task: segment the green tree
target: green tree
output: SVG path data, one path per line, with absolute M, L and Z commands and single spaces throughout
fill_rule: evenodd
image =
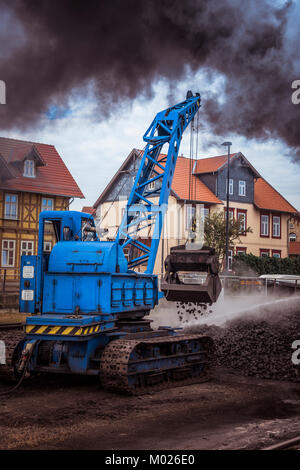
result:
M 215 212 L 210 215 L 206 217 L 204 227 L 204 239 L 205 245 L 214 248 L 219 261 L 222 265 L 225 256 L 226 244 L 226 212 L 224 217 L 223 212 Z M 233 218 L 229 220 L 229 247 L 233 246 L 235 241 L 241 243 L 240 236 L 241 234 L 252 232 L 252 228 L 248 227 L 244 230 L 241 220 Z

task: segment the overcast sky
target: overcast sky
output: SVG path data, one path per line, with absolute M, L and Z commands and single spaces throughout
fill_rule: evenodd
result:
M 54 91 L 50 86 L 50 93 L 47 87 L 43 97 L 49 112 L 42 107 L 42 114 L 31 109 L 36 95 L 28 93 L 28 87 L 14 87 L 26 91 L 25 95 L 31 98 L 25 102 L 30 106 L 23 112 L 22 102 L 18 103 L 20 107 L 13 121 L 13 124 L 21 114 L 22 120 L 29 123 L 27 131 L 7 126 L 0 127 L 0 135 L 54 145 L 60 154 L 85 196 L 85 200 L 75 200 L 71 208 L 80 211 L 84 205 L 93 205 L 110 180 L 133 148 L 144 148 L 143 135 L 158 112 L 185 99 L 187 90 L 201 93 L 202 103 L 199 113 L 201 127 L 199 133 L 198 158 L 214 156 L 224 154 L 224 149 L 221 145 L 224 140 L 233 141 L 232 152 L 242 152 L 262 176 L 292 204 L 300 211 L 300 167 L 289 158 L 290 150 L 283 141 L 266 140 L 262 141 L 247 139 L 239 135 L 212 135 L 204 123 L 209 121 L 208 116 L 214 115 L 214 104 L 216 103 L 216 115 L 221 116 L 221 122 L 230 123 L 229 129 L 241 128 L 240 122 L 245 135 L 257 116 L 263 116 L 255 132 L 247 135 L 261 135 L 258 131 L 266 125 L 267 135 L 284 135 L 285 141 L 295 133 L 298 137 L 297 124 L 289 128 L 288 122 L 293 124 L 297 121 L 300 105 L 293 105 L 289 99 L 289 90 L 282 101 L 285 105 L 287 97 L 294 120 L 289 121 L 280 107 L 278 97 L 272 95 L 276 87 L 276 81 L 273 74 L 267 73 L 263 80 L 270 88 L 266 88 L 268 107 L 263 103 L 265 95 L 255 93 L 259 87 L 259 80 L 248 80 L 248 73 L 254 67 L 248 67 L 239 54 L 239 36 L 233 36 L 230 45 L 237 46 L 224 52 L 222 48 L 212 49 L 210 57 L 219 52 L 217 63 L 208 64 L 200 58 L 198 73 L 189 71 L 190 63 L 182 62 L 185 75 L 180 73 L 175 81 L 176 67 L 172 63 L 169 55 L 165 56 L 161 65 L 162 69 L 166 68 L 170 73 L 152 75 L 149 87 L 137 86 L 138 71 L 142 68 L 143 63 L 135 53 L 136 43 L 130 56 L 133 61 L 129 66 L 130 74 L 130 86 L 145 93 L 130 101 L 126 94 L 123 102 L 116 100 L 114 104 L 121 102 L 118 108 L 112 107 L 113 112 L 107 112 L 108 119 L 105 115 L 105 102 L 98 103 L 92 88 L 103 84 L 102 67 L 93 74 L 85 81 L 72 82 L 73 70 L 81 64 L 80 57 L 74 57 L 77 61 L 71 65 L 66 61 L 64 69 L 71 73 L 69 82 L 71 82 L 63 108 L 58 100 L 55 85 L 60 89 L 61 84 L 54 81 Z M 279 70 L 285 70 L 282 57 L 289 58 L 287 76 L 288 89 L 292 80 L 299 79 L 298 73 L 300 69 L 299 48 L 299 28 L 300 0 L 294 0 L 292 8 L 288 9 L 287 24 L 284 28 L 284 40 L 281 47 L 280 42 L 282 38 L 278 36 L 278 44 L 270 49 L 271 55 L 265 54 L 272 63 L 279 58 Z M 23 44 L 18 22 L 5 21 L 3 13 L 0 22 L 0 42 L 7 45 L 0 50 L 0 56 L 3 60 L 11 55 L 12 77 L 31 77 L 32 69 L 26 71 L 19 67 L 14 58 L 13 51 L 16 44 Z M 240 18 L 245 28 L 240 30 L 241 39 L 252 37 L 247 28 L 254 28 L 257 35 L 257 24 L 268 31 L 268 18 L 257 18 L 257 8 L 268 3 L 283 6 L 286 0 L 265 0 L 257 3 L 247 2 L 244 18 Z M 52 57 L 47 48 L 48 42 L 47 37 L 42 45 L 34 35 L 33 40 L 37 47 L 32 51 L 31 42 L 25 52 L 36 59 L 35 53 L 46 46 L 46 64 L 55 63 L 57 50 Z M 179 153 L 187 157 L 190 155 L 190 130 L 186 129 Z M 238 58 L 233 76 L 222 74 L 222 68 L 216 67 L 220 62 L 229 63 L 229 70 L 233 70 L 234 57 Z M 14 90 L 10 88 L 12 82 L 7 82 L 7 104 L 11 103 Z M 117 83 L 121 87 L 124 81 L 124 75 L 118 74 L 120 82 L 112 82 L 113 90 L 118 92 Z M 238 94 L 240 83 L 235 83 L 234 78 L 244 74 L 243 85 Z M 120 55 L 116 54 L 111 57 L 113 74 L 115 61 L 122 62 Z M 27 35 L 32 31 L 30 17 L 25 16 L 24 25 L 29 28 Z M 172 26 L 182 26 L 175 13 L 171 20 Z M 91 58 L 100 64 L 98 45 L 94 56 L 91 50 Z M 171 51 L 177 59 L 179 52 L 171 41 Z M 47 83 L 48 73 L 40 79 L 40 88 Z M 225 95 L 224 90 L 228 82 L 233 88 L 229 94 Z M 67 32 L 61 43 L 58 41 L 62 48 L 68 41 L 69 37 Z M 252 121 L 248 120 L 249 110 L 248 103 L 252 104 Z M 84 57 L 81 57 L 83 71 L 88 72 Z M 260 62 L 257 69 L 267 70 L 265 62 Z M 229 0 L 223 4 L 230 9 L 235 3 Z M 258 102 L 254 100 L 256 95 L 264 98 Z M 11 11 L 7 18 L 13 21 L 14 17 Z M 277 87 L 286 91 L 286 86 L 282 87 L 280 82 Z M 64 27 L 62 32 L 59 28 L 58 38 L 61 38 L 60 33 L 65 33 Z M 241 50 L 248 51 L 244 43 Z M 188 28 L 186 40 L 189 38 L 190 29 Z M 48 14 L 42 20 L 47 23 Z M 123 43 L 115 43 L 122 49 Z M 217 108 L 221 103 L 222 113 Z M 274 116 L 279 109 L 279 118 Z M 54 20 L 54 26 L 51 22 L 52 28 L 58 24 Z M 272 55 L 275 49 L 279 55 Z M 63 4 L 57 1 L 56 7 Z M 127 59 L 123 59 L 127 68 Z M 144 78 L 147 84 L 147 72 Z M 78 20 L 81 26 L 81 15 Z M 168 78 L 157 80 L 163 76 Z M 56 32 L 49 29 L 55 36 Z M 95 44 L 91 41 L 90 48 Z M 274 113 L 267 111 L 272 108 Z M 235 5 L 240 7 L 242 2 Z M 238 113 L 242 109 L 245 113 Z M 231 118 L 226 120 L 227 114 Z M 36 92 L 41 90 L 36 87 Z M 158 19 L 162 18 L 158 13 Z M 198 26 L 194 31 L 198 32 Z M 4 65 L 1 72 L 4 73 Z M 272 127 L 275 121 L 276 127 Z M 189 1 L 190 6 L 194 3 Z M 220 27 L 222 32 L 222 22 Z M 213 95 L 213 100 L 209 103 Z
M 222 80 L 209 81 L 207 76 L 199 73 L 192 76 L 187 74 L 186 79 L 176 84 L 160 82 L 153 86 L 153 97 L 141 97 L 122 107 L 108 119 L 98 114 L 92 96 L 78 96 L 71 100 L 69 109 L 65 116 L 57 119 L 43 118 L 40 128 L 27 131 L 14 130 L 1 132 L 1 135 L 55 145 L 84 194 L 86 200 L 75 200 L 70 208 L 80 211 L 83 205 L 93 205 L 96 200 L 124 160 L 133 148 L 144 148 L 144 143 L 142 137 L 157 112 L 184 99 L 188 88 L 201 93 L 203 107 L 199 110 L 201 123 L 201 114 L 205 112 L 205 97 L 211 88 L 220 88 L 220 100 L 222 96 Z M 252 141 L 236 135 L 217 137 L 211 135 L 204 129 L 200 129 L 199 135 L 198 158 L 224 154 L 223 140 L 233 141 L 232 152 L 242 152 L 263 177 L 272 185 L 292 204 L 299 210 L 300 204 L 299 164 L 295 164 L 286 156 L 288 149 L 283 143 L 270 140 L 264 142 Z M 181 144 L 180 153 L 188 157 L 190 152 L 189 145 L 189 129 L 187 129 Z

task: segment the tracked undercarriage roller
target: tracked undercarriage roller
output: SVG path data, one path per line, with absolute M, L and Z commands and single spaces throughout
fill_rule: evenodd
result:
M 218 274 L 219 268 L 218 261 L 214 249 L 204 247 L 197 250 L 187 250 L 184 244 L 171 248 L 170 252 L 165 261 L 165 266 L 166 274 L 161 284 L 161 288 L 167 300 L 172 301 L 176 301 L 202 303 L 213 303 L 217 300 L 222 288 Z M 191 272 L 208 273 L 203 283 L 184 282 L 180 279 L 179 272 Z
M 100 364 L 100 380 L 103 388 L 120 393 L 138 395 L 173 387 L 208 381 L 211 377 L 214 366 L 215 351 L 213 342 L 210 337 L 193 334 L 187 335 L 174 335 L 142 339 L 121 339 L 113 341 L 105 347 Z

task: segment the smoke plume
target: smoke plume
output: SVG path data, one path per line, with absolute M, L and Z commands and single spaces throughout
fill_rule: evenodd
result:
M 0 0 L 1 14 L 0 39 L 2 45 L 0 55 L 0 79 L 5 81 L 7 86 L 7 104 L 0 107 L 0 128 L 5 129 L 17 126 L 23 128 L 38 124 L 50 105 L 66 106 L 71 93 L 85 93 L 91 86 L 103 114 L 108 113 L 121 103 L 143 94 L 151 95 L 152 85 L 162 77 L 171 82 L 184 78 L 187 70 L 196 71 L 201 70 L 224 77 L 224 94 L 222 99 L 214 92 L 204 95 L 202 117 L 217 135 L 237 133 L 248 138 L 279 138 L 289 146 L 296 160 L 300 160 L 299 106 L 291 104 L 292 81 L 300 78 L 299 53 L 295 47 L 298 30 L 290 24 L 295 7 L 292 2 L 279 6 L 266 0 L 159 0 L 51 0 Z

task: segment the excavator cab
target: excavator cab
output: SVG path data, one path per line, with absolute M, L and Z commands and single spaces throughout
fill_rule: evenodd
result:
M 185 245 L 180 245 L 171 248 L 170 253 L 165 260 L 165 269 L 166 273 L 161 284 L 161 289 L 168 301 L 175 301 L 212 304 L 217 301 L 222 288 L 218 274 L 219 268 L 219 264 L 214 249 L 207 247 L 203 247 L 200 249 L 191 249 Z M 193 276 L 193 273 L 206 273 L 206 278 L 199 276 Z

